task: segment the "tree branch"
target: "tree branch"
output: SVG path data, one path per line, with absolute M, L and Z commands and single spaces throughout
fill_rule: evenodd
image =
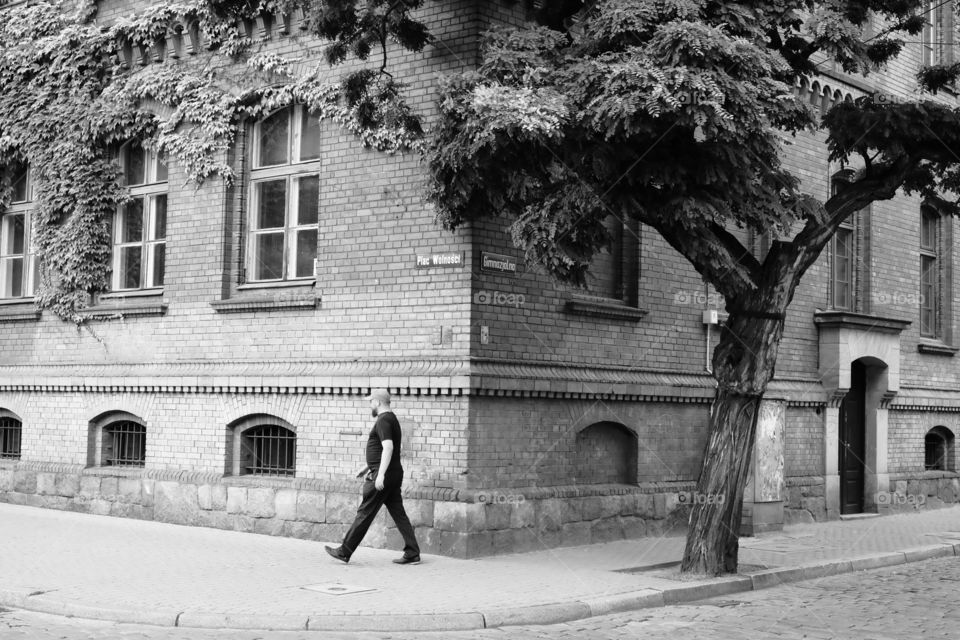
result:
M 640 220 L 656 229 L 669 244 L 689 261 L 699 273 L 727 299 L 748 295 L 756 289 L 760 264 L 750 251 L 737 238 L 721 225 L 711 222 L 694 230 L 684 226 L 675 219 L 641 216 Z

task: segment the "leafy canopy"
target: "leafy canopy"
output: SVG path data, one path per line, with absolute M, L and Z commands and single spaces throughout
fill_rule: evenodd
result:
M 926 195 L 957 191 L 957 110 L 933 103 L 864 99 L 836 107 L 822 120 L 793 90 L 795 82 L 832 58 L 849 72 L 874 73 L 902 51 L 907 37 L 918 35 L 924 24 L 919 0 L 722 2 L 702 0 L 602 0 L 576 3 L 558 24 L 496 30 L 486 38 L 480 67 L 444 80 L 439 121 L 427 150 L 431 179 L 429 196 L 447 228 L 495 215 L 511 219 L 513 240 L 533 260 L 561 279 L 582 283 L 592 256 L 607 243 L 606 217 L 635 218 L 654 228 L 728 298 L 745 299 L 765 284 L 786 283 L 790 290 L 844 218 L 871 200 L 891 197 L 899 185 Z M 784 141 L 795 133 L 820 127 L 828 131 L 831 159 L 844 161 L 857 154 L 866 166 L 860 182 L 825 203 L 802 190 L 799 179 L 783 166 Z M 732 225 L 790 239 L 776 243 L 763 266 L 727 231 Z M 918 80 L 931 90 L 956 74 L 956 68 L 940 67 L 920 73 Z M 864 27 L 873 18 L 885 25 L 871 38 L 862 37 Z

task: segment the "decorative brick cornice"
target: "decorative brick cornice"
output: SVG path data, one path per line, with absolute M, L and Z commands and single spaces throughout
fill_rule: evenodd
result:
M 902 387 L 888 407 L 890 411 L 896 411 L 905 412 L 910 411 L 956 413 L 960 412 L 960 390 L 954 390 L 911 388 Z
M 0 366 L 0 391 L 134 393 L 248 393 L 339 395 L 364 395 L 372 388 L 383 387 L 398 395 L 427 395 L 575 399 L 642 402 L 709 403 L 714 398 L 715 382 L 710 375 L 637 370 L 626 367 L 591 367 L 544 363 L 463 358 L 440 360 L 366 360 L 262 362 L 223 361 L 146 364 L 48 365 L 26 365 Z M 770 385 L 771 395 L 793 406 L 821 406 L 826 402 L 816 381 L 778 380 Z

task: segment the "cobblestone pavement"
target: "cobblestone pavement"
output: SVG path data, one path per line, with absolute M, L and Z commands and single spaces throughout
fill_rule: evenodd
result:
M 845 640 L 897 640 L 957 638 L 960 614 L 955 605 L 960 588 L 960 558 L 948 557 L 871 571 L 847 574 L 678 606 L 644 610 L 548 626 L 514 627 L 467 632 L 401 633 L 264 632 L 175 629 L 63 618 L 21 611 L 0 610 L 0 637 L 4 640 L 294 640 L 369 640 L 387 638 L 394 640 L 508 640 L 574 639 L 600 640 L 633 638 L 683 640 L 740 639 L 817 640 L 834 638 Z

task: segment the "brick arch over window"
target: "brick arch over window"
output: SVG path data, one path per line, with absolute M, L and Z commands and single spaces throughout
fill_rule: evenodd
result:
M 271 414 L 251 414 L 228 424 L 226 431 L 226 447 L 227 455 L 225 471 L 228 475 L 260 475 L 294 477 L 296 471 L 296 448 L 297 430 L 295 426 L 283 419 Z
M 954 455 L 954 435 L 951 430 L 943 426 L 935 426 L 926 433 L 924 440 L 925 459 L 924 464 L 925 470 L 933 470 L 952 471 L 956 469 Z
M 0 459 L 11 459 L 15 460 L 20 459 L 21 455 L 22 427 L 22 420 L 18 415 L 7 409 L 0 407 Z
M 146 423 L 140 416 L 124 411 L 108 411 L 91 420 L 88 427 L 88 445 L 87 464 L 94 467 L 109 466 L 136 467 L 144 467 L 146 460 L 146 446 L 147 434 Z
M 637 484 L 638 447 L 638 440 L 636 434 L 623 425 L 615 422 L 605 421 L 591 424 L 579 432 L 576 438 L 575 466 L 576 480 L 577 484 L 604 484 L 608 483 Z

